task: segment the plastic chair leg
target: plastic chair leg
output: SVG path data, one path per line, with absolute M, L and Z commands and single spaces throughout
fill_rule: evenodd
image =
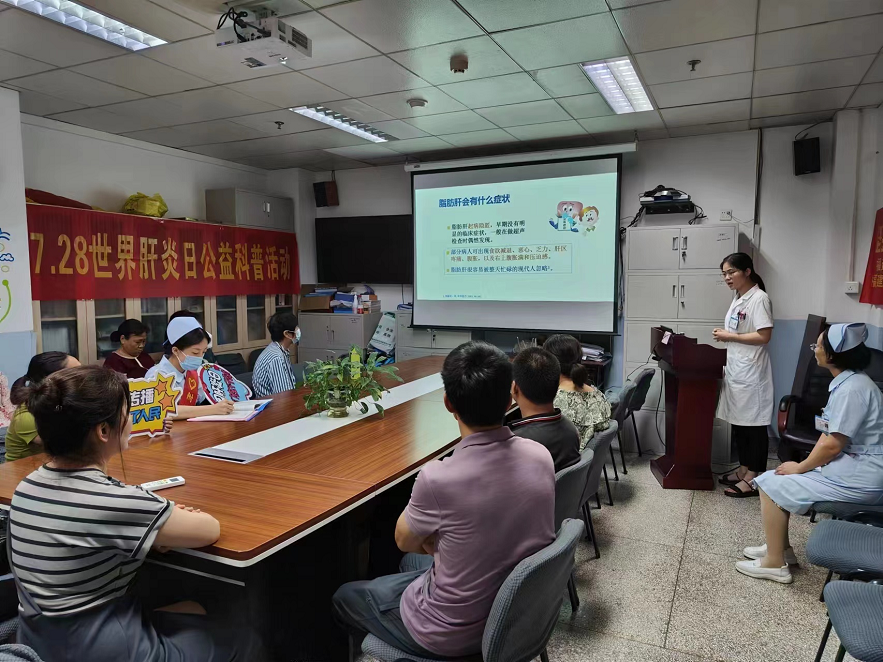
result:
M 549 662 L 549 659 L 548 654 L 546 649 L 545 649 L 540 653 L 540 658 L 541 662 Z
M 576 589 L 575 582 L 572 572 L 567 585 L 572 611 L 573 614 L 578 610 L 580 603 L 579 597 Z
M 619 481 L 617 467 L 615 459 L 615 455 L 611 444 L 609 447 L 609 451 L 613 470 L 614 470 L 615 481 Z
M 617 429 L 617 435 L 622 466 L 623 468 L 623 474 L 625 475 L 628 473 L 625 461 L 623 446 L 622 433 L 621 427 Z
M 832 624 L 829 618 L 826 626 L 815 658 L 815 662 L 821 662 L 828 639 L 832 628 Z
M 585 525 L 586 539 L 590 541 L 593 540 L 591 523 L 588 511 L 588 507 L 587 503 L 584 503 L 581 508 L 581 512 Z
M 822 588 L 819 598 L 819 602 L 824 602 L 824 588 L 831 580 L 833 576 L 833 570 L 829 570 Z
M 603 468 L 603 474 L 604 476 L 609 505 L 612 506 L 614 505 L 612 497 L 612 494 L 607 473 L 606 463 Z
M 836 655 L 834 662 L 842 662 L 844 658 L 847 651 L 846 651 L 845 647 L 841 644 Z
M 590 510 L 587 504 L 584 507 L 584 517 L 587 524 L 587 529 L 591 537 L 595 552 L 595 557 L 596 559 L 600 558 L 600 553 L 597 542 L 596 536 L 594 531 L 592 518 Z
M 640 443 L 638 429 L 636 423 L 635 417 L 634 416 L 634 412 L 630 412 L 630 416 L 633 424 L 634 434 L 635 432 L 635 438 L 639 456 L 642 456 L 642 451 Z
M 595 498 L 597 503 L 597 507 L 600 511 L 601 507 L 600 494 L 600 489 L 599 491 L 595 493 Z

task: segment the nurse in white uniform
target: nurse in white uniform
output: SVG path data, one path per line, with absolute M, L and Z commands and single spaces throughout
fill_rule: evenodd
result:
M 821 435 L 809 456 L 801 462 L 786 462 L 774 470 L 765 472 L 754 481 L 760 491 L 761 509 L 766 545 L 745 548 L 744 555 L 752 560 L 736 562 L 737 571 L 749 576 L 784 583 L 793 581 L 788 565 L 797 563 L 788 535 L 790 513 L 804 514 L 818 501 L 831 501 L 873 505 L 883 504 L 883 393 L 863 370 L 870 364 L 872 354 L 864 344 L 868 334 L 865 324 L 834 324 L 820 335 L 817 344 L 811 345 L 819 365 L 829 370 L 833 376 L 827 405 L 816 419 L 816 429 Z
M 757 496 L 758 492 L 751 484 L 754 478 L 766 470 L 769 441 L 767 427 L 770 423 L 775 403 L 771 362 L 767 345 L 771 340 L 773 328 L 772 305 L 762 280 L 755 270 L 751 257 L 743 253 L 735 253 L 726 257 L 721 264 L 722 275 L 730 289 L 736 293 L 725 320 L 725 327 L 713 330 L 715 341 L 726 343 L 727 361 L 716 417 L 731 423 L 731 439 L 737 448 L 740 465 L 736 471 L 721 478 L 719 482 L 730 487 L 724 492 L 726 496 L 740 498 Z

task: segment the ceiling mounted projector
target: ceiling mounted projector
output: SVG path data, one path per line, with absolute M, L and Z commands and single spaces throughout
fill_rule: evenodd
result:
M 267 6 L 252 6 L 247 9 L 240 7 L 226 11 L 221 17 L 215 36 L 216 48 L 240 54 L 242 64 L 250 69 L 283 65 L 293 60 L 302 60 L 312 58 L 312 41 L 307 35 L 293 27 L 289 22 Z M 261 3 L 268 6 L 273 3 Z

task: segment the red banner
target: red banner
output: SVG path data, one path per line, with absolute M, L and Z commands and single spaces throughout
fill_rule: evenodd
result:
M 883 306 L 883 208 L 876 212 L 874 231 L 872 236 L 867 267 L 860 298 L 860 302 Z
M 289 233 L 67 208 L 27 204 L 32 291 L 34 300 L 131 298 L 298 293 L 300 289 L 296 235 Z

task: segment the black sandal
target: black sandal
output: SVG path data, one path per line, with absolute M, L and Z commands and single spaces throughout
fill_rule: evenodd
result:
M 738 483 L 730 487 L 734 490 L 734 492 L 724 491 L 725 496 L 733 498 L 746 498 L 759 496 L 759 492 L 755 487 L 747 491 L 743 491 L 737 488 Z M 743 482 L 750 487 L 750 483 L 749 483 L 743 479 L 739 481 L 739 483 Z
M 737 477 L 734 481 L 726 475 L 720 477 L 718 481 L 721 484 L 727 486 L 734 486 L 743 480 L 737 476 L 739 475 L 735 472 L 729 474 Z

